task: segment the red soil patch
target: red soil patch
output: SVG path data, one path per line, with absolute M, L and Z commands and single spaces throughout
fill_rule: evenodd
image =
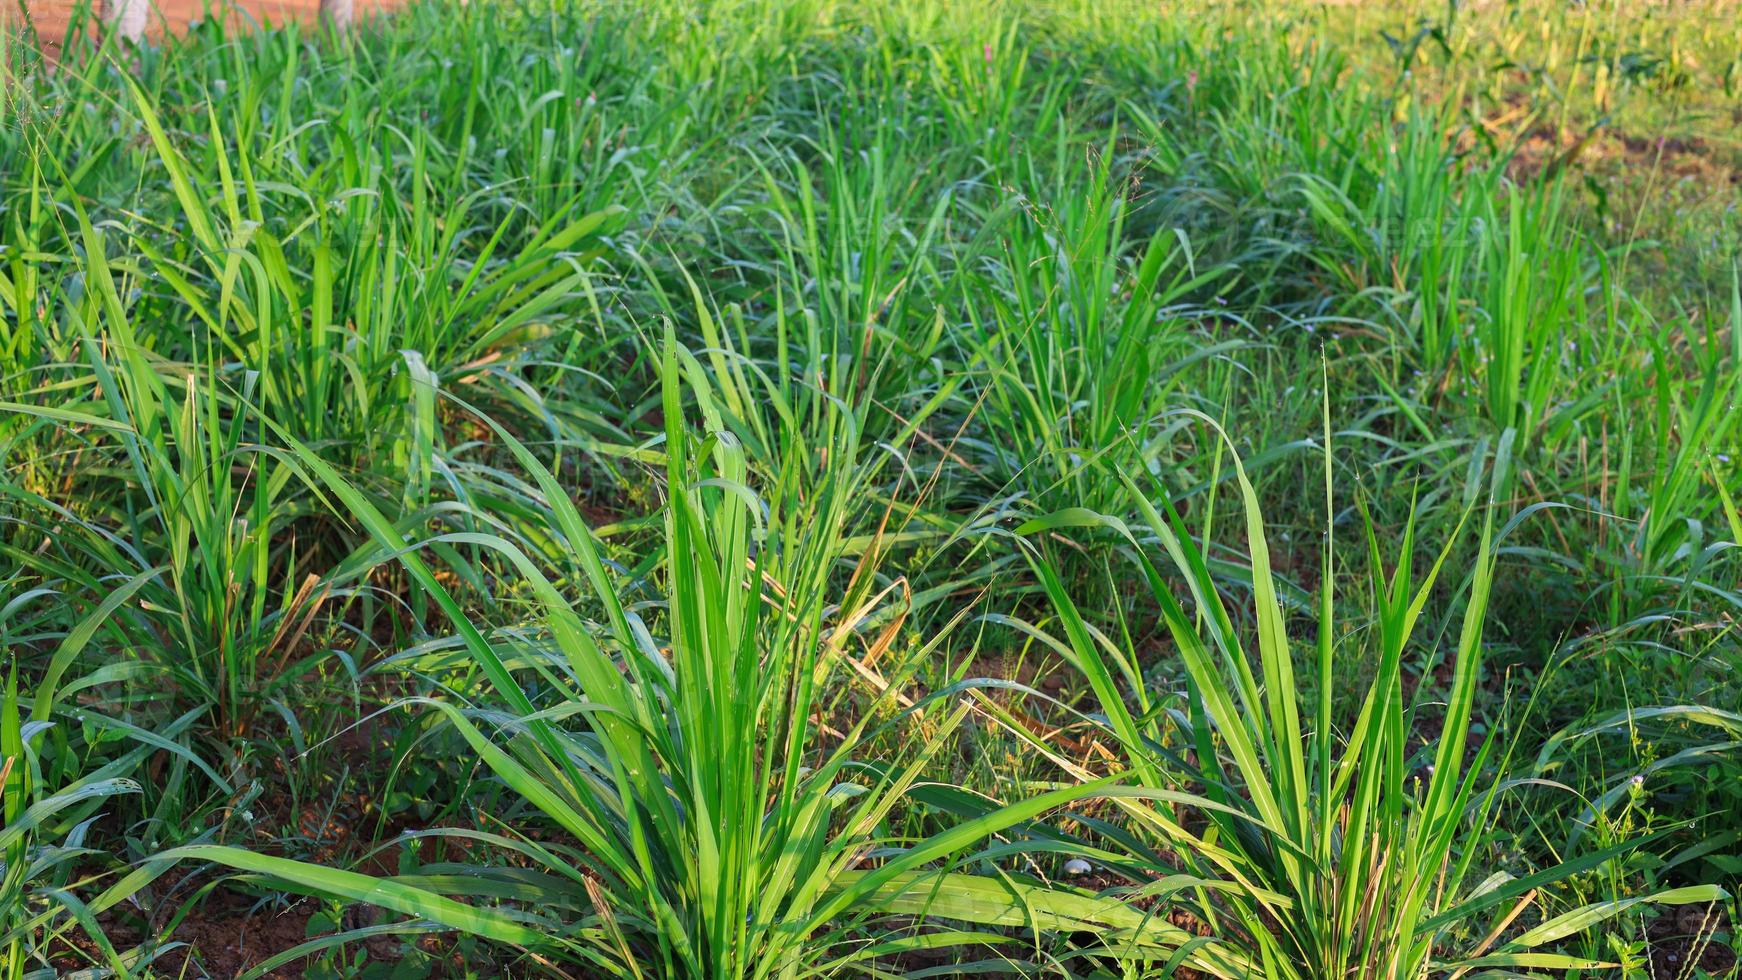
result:
M 313 21 L 318 13 L 320 0 L 165 0 L 153 0 L 147 33 L 153 39 L 162 37 L 166 31 L 181 32 L 192 22 L 220 16 L 236 27 Z M 25 0 L 24 6 L 45 50 L 51 58 L 58 54 L 61 41 L 68 29 L 77 7 L 75 0 Z M 359 18 L 401 5 L 404 0 L 354 0 L 354 15 Z M 0 26 L 8 32 L 23 29 L 16 2 L 0 3 Z M 98 0 L 90 0 L 93 13 Z

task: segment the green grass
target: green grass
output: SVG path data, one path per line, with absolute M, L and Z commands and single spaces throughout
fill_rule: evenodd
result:
M 451 972 L 658 977 L 919 975 L 1375 977 L 1733 975 L 1742 820 L 1742 240 L 1738 239 L 1742 51 L 1724 4 L 1224 5 L 723 0 L 637 4 L 421 2 L 343 35 L 306 27 L 226 34 L 217 17 L 162 45 L 128 50 L 79 28 L 49 71 L 24 37 L 8 38 L 0 148 L 0 644 L 7 651 L 0 938 L 6 979 L 86 967 L 145 977 L 211 973 L 216 952 L 177 946 L 190 924 L 239 902 L 308 927 L 236 969 L 379 977 Z

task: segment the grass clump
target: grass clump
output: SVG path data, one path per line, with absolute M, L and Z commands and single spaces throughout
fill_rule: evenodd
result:
M 8 37 L 0 157 L 0 635 L 6 654 L 3 932 L 6 976 L 88 968 L 134 975 L 414 975 L 444 971 L 639 976 L 943 975 L 1320 977 L 1734 974 L 1737 863 L 1742 337 L 1730 116 L 1739 49 L 1703 5 L 1348 6 L 797 1 L 580 3 L 414 4 L 343 33 L 294 25 L 237 31 L 220 16 L 142 46 L 102 37 L 82 11 L 51 70 L 28 33 Z M 287 927 L 245 960 L 200 942 L 238 906 Z

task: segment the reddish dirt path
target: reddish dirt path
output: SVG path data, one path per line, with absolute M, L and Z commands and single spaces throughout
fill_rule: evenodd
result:
M 220 15 L 237 25 L 264 23 L 281 24 L 291 20 L 312 21 L 318 12 L 319 0 L 152 0 L 153 11 L 149 19 L 148 35 L 159 37 L 165 30 L 182 31 L 192 21 Z M 60 41 L 76 8 L 76 0 L 25 0 L 24 5 L 45 47 L 52 56 L 58 52 Z M 354 13 L 359 18 L 399 5 L 404 0 L 354 0 Z M 0 25 L 9 31 L 20 29 L 17 0 L 0 0 Z M 93 9 L 99 0 L 89 0 Z

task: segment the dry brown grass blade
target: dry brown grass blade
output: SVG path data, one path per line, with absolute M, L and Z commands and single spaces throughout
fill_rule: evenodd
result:
M 274 673 L 283 668 L 291 654 L 308 630 L 319 610 L 331 593 L 331 582 L 323 584 L 320 592 L 310 601 L 309 596 L 320 579 L 312 573 L 307 575 L 287 608 L 286 613 L 265 652 L 263 660 L 282 648 Z M 293 614 L 299 610 L 303 611 L 301 617 L 295 619 L 296 625 L 292 629 Z
M 1533 901 L 1537 894 L 1537 890 L 1533 889 L 1524 894 L 1508 913 L 1499 920 L 1493 928 L 1470 954 L 1471 959 L 1481 956 L 1492 946 L 1511 924 Z M 1463 967 L 1451 973 L 1447 980 L 1457 980 L 1469 972 L 1471 967 Z

